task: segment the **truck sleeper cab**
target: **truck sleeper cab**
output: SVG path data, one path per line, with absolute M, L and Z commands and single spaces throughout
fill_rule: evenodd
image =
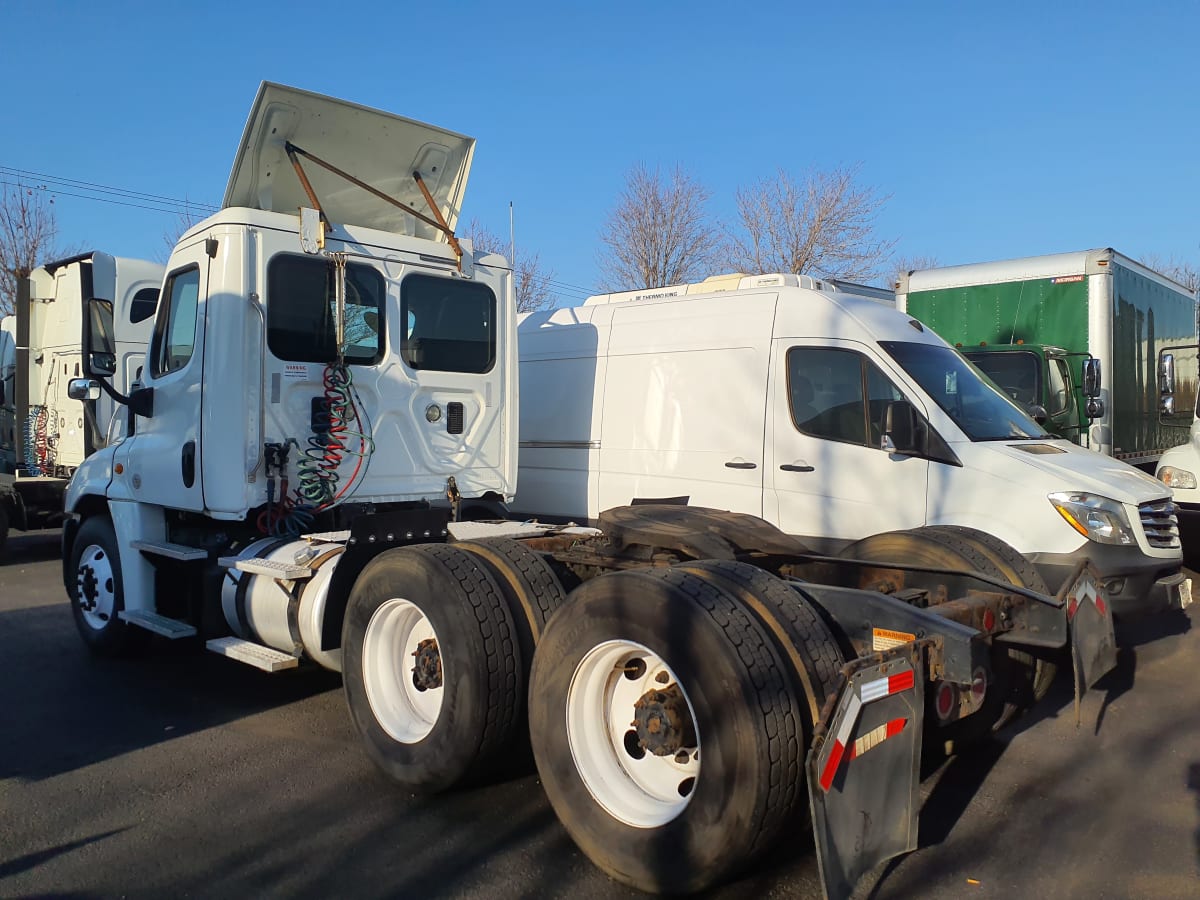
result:
M 1148 612 L 1181 603 L 1181 557 L 1169 495 L 1150 476 L 1050 435 L 932 331 L 885 303 L 832 290 L 802 275 L 744 277 L 734 289 L 707 293 L 702 282 L 664 298 L 633 299 L 635 292 L 592 298 L 581 307 L 528 314 L 521 322 L 521 458 L 515 513 L 595 520 L 600 510 L 635 500 L 671 498 L 760 516 L 817 550 L 835 554 L 879 532 L 939 525 L 975 528 L 1019 550 L 1055 590 L 1080 558 L 1094 563 L 1119 614 Z

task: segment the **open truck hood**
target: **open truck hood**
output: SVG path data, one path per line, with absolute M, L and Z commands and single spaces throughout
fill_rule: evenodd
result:
M 266 81 L 259 89 L 234 161 L 222 206 L 294 213 L 312 205 L 284 148 L 288 142 L 336 167 L 428 217 L 430 209 L 412 176 L 418 170 L 451 230 L 455 228 L 475 146 L 475 139 L 388 113 Z M 303 157 L 302 166 L 328 219 L 335 224 L 351 224 L 446 242 L 446 235 Z

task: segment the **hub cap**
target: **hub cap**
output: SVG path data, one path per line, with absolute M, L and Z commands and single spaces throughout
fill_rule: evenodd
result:
M 368 701 L 376 721 L 390 737 L 401 743 L 416 743 L 428 736 L 436 723 L 443 701 L 442 661 L 436 635 L 430 621 L 417 606 L 403 599 L 391 599 L 382 604 L 373 614 L 366 628 L 363 643 L 363 680 Z
M 102 547 L 93 544 L 86 547 L 80 557 L 77 572 L 75 600 L 88 626 L 98 631 L 103 630 L 115 616 L 115 590 L 114 575 L 110 558 Z
M 587 653 L 576 667 L 568 693 L 566 715 L 568 741 L 577 771 L 594 799 L 613 817 L 633 827 L 654 828 L 675 819 L 689 804 L 700 769 L 700 742 L 691 705 L 685 690 L 665 662 L 651 650 L 638 643 L 620 640 L 604 642 Z

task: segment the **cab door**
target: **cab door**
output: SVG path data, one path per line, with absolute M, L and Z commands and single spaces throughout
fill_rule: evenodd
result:
M 174 252 L 164 285 L 142 378 L 143 387 L 153 390 L 153 415 L 136 419 L 134 435 L 122 443 L 114 460 L 123 466 L 121 477 L 131 499 L 174 509 L 196 511 L 204 509 L 201 479 L 202 430 L 201 425 L 201 399 L 204 381 L 203 351 L 210 256 L 206 253 L 204 240 Z
M 925 525 L 929 460 L 881 450 L 884 415 L 889 402 L 907 398 L 894 380 L 854 342 L 776 339 L 772 352 L 772 380 L 764 505 L 766 517 L 786 532 L 804 538 L 814 549 L 832 552 L 849 542 L 881 532 Z M 919 413 L 922 405 L 913 401 Z

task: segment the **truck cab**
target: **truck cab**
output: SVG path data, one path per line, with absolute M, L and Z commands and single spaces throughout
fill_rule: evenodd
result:
M 1072 353 L 1060 347 L 1034 343 L 1020 343 L 1008 345 L 985 345 L 959 348 L 966 357 L 1015 401 L 1025 407 L 1036 420 L 1050 433 L 1080 445 L 1088 424 L 1087 401 L 1082 388 L 1082 359 L 1087 355 Z M 1079 369 L 1080 375 L 1076 376 L 1073 369 Z

